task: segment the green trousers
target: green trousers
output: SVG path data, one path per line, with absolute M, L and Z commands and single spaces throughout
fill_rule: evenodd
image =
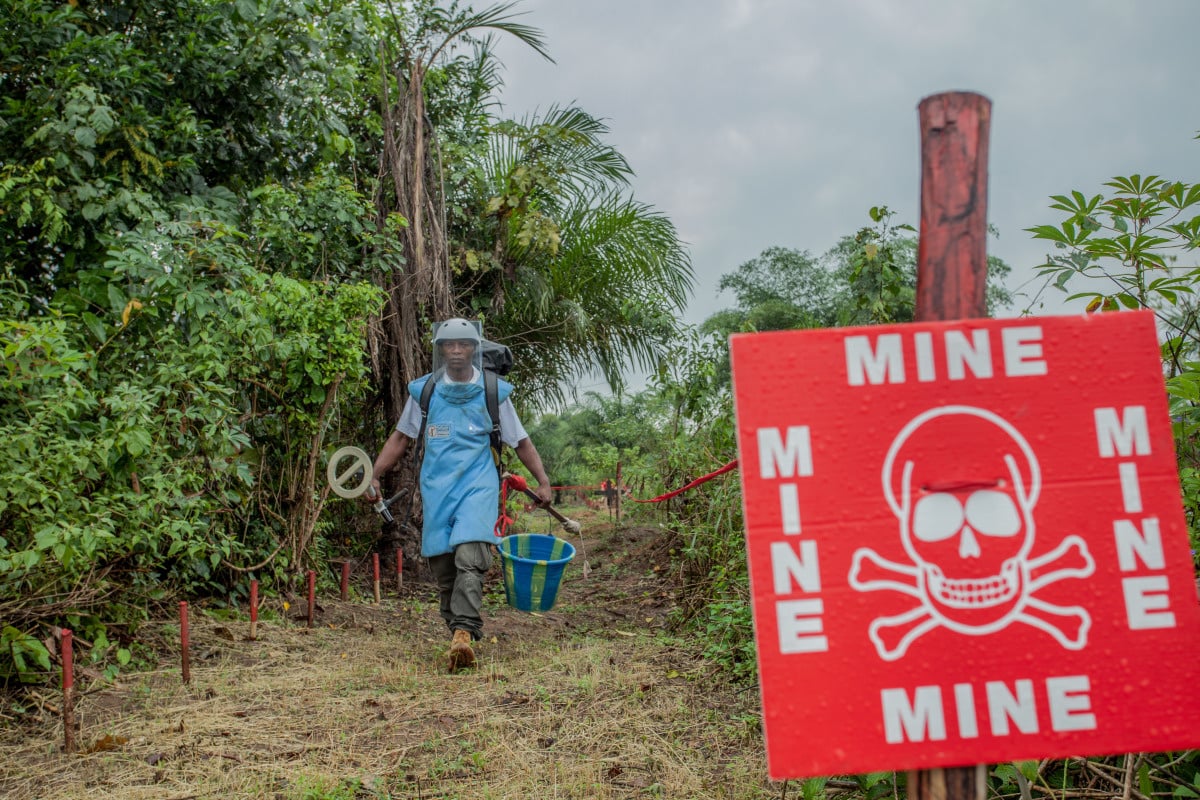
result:
M 428 561 L 439 587 L 440 614 L 451 631 L 466 630 L 471 634 L 473 640 L 481 639 L 483 623 L 481 613 L 485 575 L 492 563 L 492 545 L 484 542 L 467 542 L 456 547 L 452 553 L 430 557 Z

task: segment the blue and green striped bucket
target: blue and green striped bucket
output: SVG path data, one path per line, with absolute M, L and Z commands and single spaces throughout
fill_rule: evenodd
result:
M 564 569 L 575 553 L 575 548 L 569 542 L 550 535 L 532 534 L 513 534 L 502 539 L 498 547 L 503 563 L 504 582 L 507 601 L 512 607 L 522 611 L 549 611 L 554 605 Z

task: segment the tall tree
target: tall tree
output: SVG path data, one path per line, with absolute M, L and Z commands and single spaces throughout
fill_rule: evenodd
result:
M 14 0 L 0 30 L 0 207 L 0 370 L 0 616 L 24 653 L 36 653 L 38 621 L 74 616 L 73 627 L 105 653 L 104 625 L 115 618 L 132 623 L 147 614 L 147 602 L 178 588 L 223 593 L 235 568 L 264 567 L 267 576 L 295 574 L 313 545 L 323 495 L 314 475 L 343 400 L 363 390 L 365 319 L 379 308 L 374 287 L 347 282 L 372 264 L 363 253 L 387 254 L 387 241 L 374 237 L 374 208 L 357 190 L 346 154 L 355 150 L 345 118 L 358 96 L 341 80 L 364 60 L 353 44 L 372 23 L 351 13 L 359 4 L 196 0 L 68 4 Z M 10 648 L 0 646 L 0 681 L 22 668 Z
M 912 226 L 892 223 L 893 212 L 883 206 L 869 210 L 873 224 L 841 238 L 835 246 L 818 258 L 808 252 L 779 247 L 769 248 L 721 278 L 720 288 L 734 291 L 737 307 L 713 315 L 703 324 L 706 330 L 729 332 L 740 329 L 769 330 L 808 327 L 825 327 L 911 321 L 916 281 L 916 239 Z M 1011 269 L 999 258 L 989 257 L 988 306 L 992 312 L 1006 306 L 1012 299 L 1003 282 Z
M 397 229 L 406 263 L 405 268 L 379 276 L 389 300 L 371 342 L 371 357 L 388 422 L 397 420 L 407 394 L 405 384 L 427 370 L 429 358 L 424 342 L 429 323 L 452 314 L 456 309 L 448 249 L 447 215 L 442 184 L 443 171 L 437 144 L 438 130 L 429 116 L 427 102 L 431 73 L 479 74 L 481 60 L 491 60 L 489 50 L 476 48 L 472 55 L 455 55 L 456 48 L 475 44 L 474 32 L 490 29 L 512 35 L 548 58 L 540 32 L 515 20 L 512 3 L 499 4 L 480 12 L 459 8 L 457 1 L 445 9 L 431 0 L 421 0 L 392 13 L 394 43 L 380 42 L 382 77 L 380 98 L 383 140 L 379 166 L 380 176 L 376 198 L 381 230 L 392 215 L 398 215 L 406 223 Z M 481 103 L 487 101 L 487 90 L 475 98 Z
M 627 365 L 653 370 L 679 332 L 678 317 L 694 284 L 688 256 L 669 218 L 628 195 L 631 167 L 618 151 L 603 140 L 608 127 L 578 107 L 552 107 L 540 115 L 494 125 L 473 174 L 477 179 L 461 188 L 485 204 L 486 215 L 460 230 L 462 249 L 457 251 L 461 287 L 476 310 L 488 314 L 494 333 L 521 351 L 518 377 L 545 405 L 561 401 L 570 379 L 597 370 L 613 388 L 620 388 Z
M 337 544 L 319 534 L 330 521 L 319 466 L 329 439 L 355 438 L 366 367 L 366 317 L 372 317 L 372 365 L 395 418 L 406 378 L 424 370 L 426 322 L 449 311 L 488 317 L 489 328 L 523 347 L 521 363 L 531 385 L 550 384 L 589 359 L 619 378 L 622 354 L 649 360 L 669 334 L 691 273 L 668 220 L 616 190 L 628 169 L 581 111 L 540 123 L 501 123 L 494 117 L 497 63 L 479 29 L 513 34 L 544 54 L 538 34 L 514 21 L 508 4 L 477 13 L 422 0 L 393 12 L 356 0 L 136 0 L 109 4 L 8 0 L 0 43 L 0 353 L 0 617 L 18 630 L 21 645 L 0 650 L 0 681 L 10 653 L 38 651 L 37 621 L 80 613 L 85 637 L 102 643 L 105 619 L 137 620 L 146 613 L 146 597 L 166 598 L 171 591 L 234 592 L 240 570 L 285 580 Z M 522 143 L 520 163 L 490 172 L 502 182 L 474 178 L 508 126 Z M 489 200 L 520 184 L 521 167 L 550 170 L 505 222 Z M 586 146 L 600 147 L 615 173 L 588 181 L 609 191 L 567 190 L 584 179 Z M 499 254 L 483 284 L 465 262 L 474 251 Z M 388 310 L 380 314 L 382 296 L 364 277 L 387 287 Z M 524 241 L 521 225 L 531 220 L 539 236 Z

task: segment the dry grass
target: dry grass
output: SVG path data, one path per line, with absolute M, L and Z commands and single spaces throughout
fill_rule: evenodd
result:
M 410 595 L 380 604 L 326 602 L 313 631 L 289 620 L 260 623 L 258 641 L 245 641 L 245 623 L 224 622 L 201 614 L 193 622 L 192 683 L 183 687 L 177 666 L 123 677 L 119 686 L 98 687 L 80 700 L 81 746 L 91 752 L 68 756 L 61 753 L 61 720 L 52 714 L 0 733 L 0 796 L 19 799 L 276 798 L 307 800 L 365 798 L 482 799 L 665 797 L 747 800 L 781 795 L 765 775 L 755 693 L 726 688 L 690 645 L 671 638 L 662 625 L 670 602 L 654 567 L 653 530 L 594 531 L 587 544 L 594 572 L 585 581 L 577 570 L 569 576 L 554 612 L 537 617 L 502 607 L 502 595 L 492 597 L 477 669 L 451 676 L 442 662 L 448 638 L 432 603 L 432 587 L 412 586 Z M 163 664 L 177 665 L 177 654 L 163 653 Z

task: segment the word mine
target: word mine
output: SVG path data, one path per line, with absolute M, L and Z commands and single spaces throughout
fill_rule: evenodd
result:
M 1047 375 L 1047 365 L 1043 355 L 1041 325 L 1006 327 L 999 331 L 999 348 L 993 347 L 993 332 L 983 327 L 969 331 L 946 329 L 939 340 L 931 331 L 921 331 L 906 335 L 911 339 L 911 348 L 905 348 L 904 333 L 847 336 L 844 341 L 847 381 L 850 386 L 906 383 L 915 368 L 917 382 L 932 382 L 939 379 L 939 366 L 944 370 L 946 379 L 956 381 L 968 378 L 987 379 L 1000 374 L 1006 377 L 1029 377 Z
M 1122 574 L 1122 591 L 1129 630 L 1140 630 L 1176 627 L 1176 617 L 1170 606 L 1169 585 L 1158 516 L 1143 516 L 1139 522 L 1127 517 L 1114 520 L 1113 529 L 1119 568 Z M 1101 458 L 1118 459 L 1117 470 L 1120 483 L 1123 512 L 1131 517 L 1144 513 L 1136 456 L 1150 456 L 1151 450 L 1146 408 L 1142 406 L 1130 406 L 1119 410 L 1115 408 L 1095 408 L 1094 415 L 1098 452 Z
M 820 595 L 821 587 L 816 540 L 786 540 L 772 542 L 770 548 L 773 592 L 777 599 L 775 606 L 780 652 L 787 654 L 823 652 L 828 650 L 828 639 L 824 634 L 823 619 L 824 607 Z M 810 432 L 808 426 L 792 426 L 783 431 L 778 428 L 762 428 L 757 431 L 760 476 L 765 479 L 790 479 L 813 476 L 813 464 Z M 802 533 L 798 486 L 794 481 L 778 483 L 782 533 L 790 538 Z

